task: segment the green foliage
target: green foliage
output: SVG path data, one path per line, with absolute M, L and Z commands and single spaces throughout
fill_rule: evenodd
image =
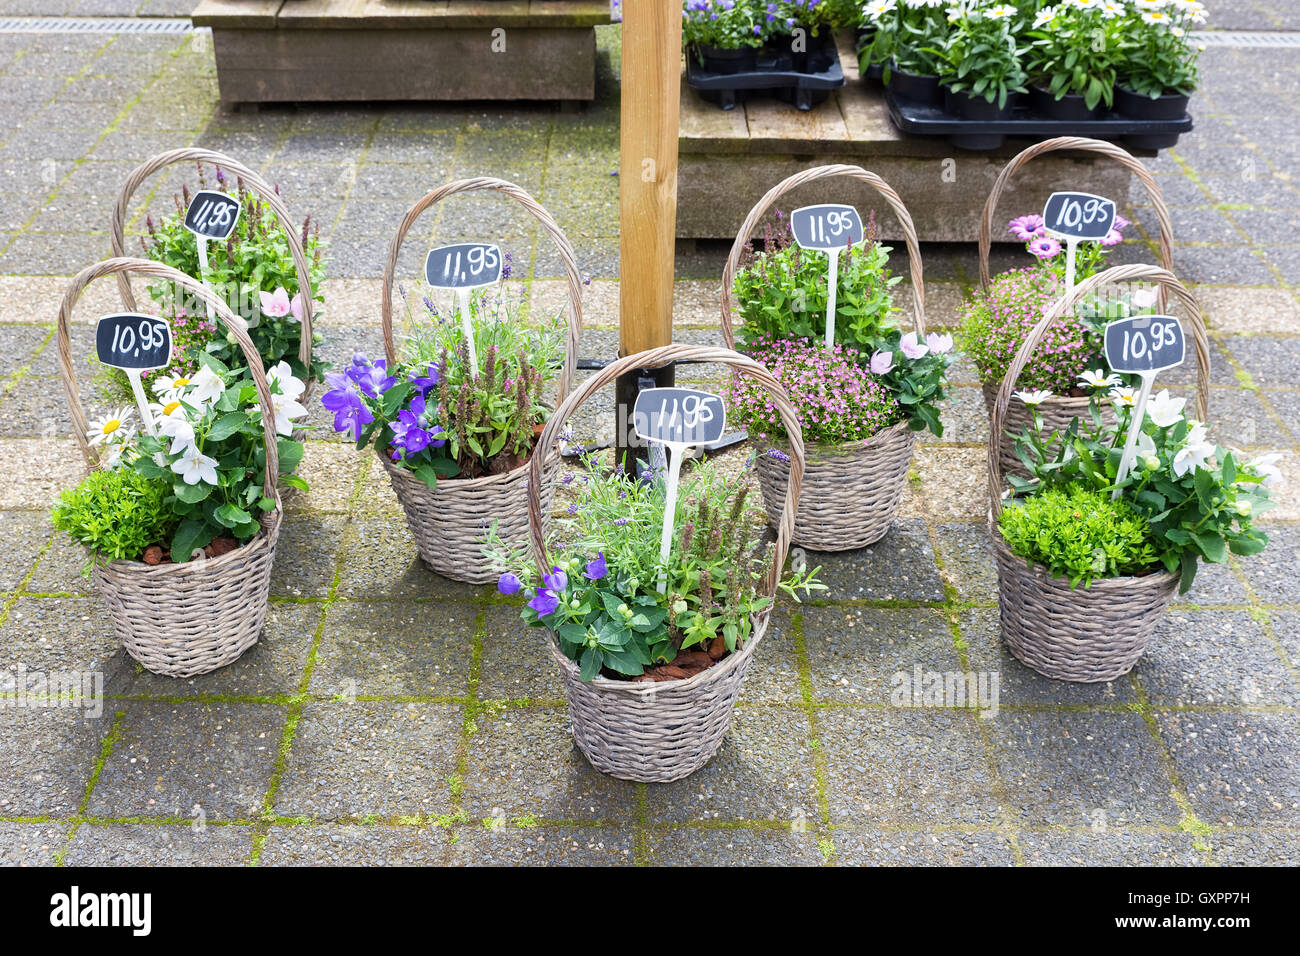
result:
M 1155 98 L 1167 94 L 1192 94 L 1198 85 L 1198 51 L 1190 32 L 1206 19 L 1204 7 L 1169 4 L 1162 9 L 1154 11 L 1132 10 L 1119 26 L 1116 55 L 1119 84 L 1140 95 Z
M 517 577 L 530 601 L 520 614 L 526 623 L 550 627 L 564 653 L 580 665 L 582 679 L 635 677 L 654 664 L 672 662 L 680 651 L 705 647 L 721 636 L 728 651 L 737 650 L 752 632 L 751 616 L 770 607 L 771 599 L 760 592 L 770 566 L 771 551 L 758 545 L 763 516 L 747 509 L 748 484 L 724 477 L 707 463 L 683 475 L 675 516 L 675 542 L 667 563 L 659 559 L 660 537 L 666 504 L 662 475 L 636 482 L 618 471 L 603 475 L 589 459 L 590 474 L 582 479 L 582 501 L 559 518 L 552 536 L 567 543 L 560 563 L 541 582 L 526 555 L 509 555 L 494 541 L 497 563 Z M 787 578 L 780 587 L 793 597 L 822 588 L 813 571 Z M 662 594 L 656 587 L 662 576 L 666 584 Z
M 1123 498 L 1113 502 L 1109 495 L 1081 485 L 1063 487 L 1052 487 L 1023 501 L 1009 500 L 999 519 L 1000 531 L 1010 550 L 1031 564 L 1041 564 L 1051 575 L 1068 578 L 1072 587 L 1090 584 L 1094 578 L 1132 575 L 1151 568 L 1157 557 L 1148 522 Z
M 733 284 L 736 312 L 745 320 L 738 334 L 745 344 L 764 339 L 796 338 L 824 340 L 828 294 L 826 253 L 804 250 L 794 243 L 788 220 L 781 215 L 777 229 L 765 228 L 763 252 L 755 251 L 752 242 L 746 248 Z M 892 276 L 887 263 L 892 248 L 880 245 L 875 238 L 874 213 L 869 217 L 863 243 L 847 248 L 839 255 L 834 343 L 869 353 L 884 330 L 895 327 L 892 289 L 902 278 Z
M 862 70 L 877 63 L 883 66 L 883 79 L 887 84 L 894 67 L 918 75 L 936 75 L 940 72 L 938 55 L 934 51 L 946 44 L 949 28 L 946 3 L 925 5 L 903 2 L 897 3 L 878 2 L 865 4 L 861 12 L 861 24 L 871 31 L 869 39 L 859 50 L 859 65 Z
M 1137 456 L 1131 471 L 1120 480 L 1118 473 L 1132 414 L 1127 392 L 1113 392 L 1118 415 L 1115 425 L 1104 425 L 1100 410 L 1101 395 L 1093 395 L 1088 422 L 1074 419 L 1066 430 L 1046 432 L 1035 404 L 1031 424 L 1016 440 L 1016 452 L 1031 477 L 1008 477 L 1017 496 L 1044 494 L 1048 489 L 1080 486 L 1106 495 L 1118 488 L 1121 499 L 1148 523 L 1156 556 L 1167 570 L 1181 574 L 1181 591 L 1190 589 L 1199 560 L 1222 564 L 1229 554 L 1250 555 L 1260 552 L 1268 542 L 1265 534 L 1253 527 L 1254 518 L 1274 506 L 1265 484 L 1277 475 L 1270 456 L 1243 463 L 1231 452 L 1207 442 L 1205 425 L 1188 421 L 1181 415 L 1184 402 L 1163 392 L 1151 399 L 1137 439 Z
M 1059 100 L 1068 95 L 1083 95 L 1086 108 L 1093 109 L 1100 103 L 1112 107 L 1120 20 L 1110 16 L 1098 5 L 1085 9 L 1061 4 L 1043 12 L 1028 35 L 1032 40 L 1028 58 L 1028 73 L 1038 82 L 1043 85 Z
M 232 193 L 229 180 L 208 183 L 204 166 L 198 165 L 199 188 L 230 192 L 241 200 L 242 210 L 235 229 L 226 242 L 209 242 L 206 281 L 249 326 L 249 334 L 266 367 L 285 359 L 299 379 L 321 378 L 326 366 L 313 357 L 311 369 L 305 369 L 299 359 L 301 324 L 291 315 L 275 317 L 263 313 L 260 293 L 284 289 L 290 298 L 299 293 L 298 278 L 285 231 L 268 205 L 237 180 Z M 231 333 L 206 321 L 193 318 L 206 315 L 206 306 L 193 295 L 166 282 L 151 281 L 147 290 L 165 318 L 185 328 L 185 336 L 177 336 L 176 371 L 196 371 L 200 354 L 205 353 L 229 368 L 243 366 L 243 357 Z M 196 237 L 182 225 L 191 195 L 188 186 L 182 186 L 182 194 L 174 197 L 176 212 L 156 225 L 151 216 L 147 222 L 148 236 L 141 239 L 145 257 L 169 265 L 190 276 L 200 277 Z M 321 251 L 324 245 L 319 238 L 319 222 L 313 229 L 309 217 L 302 224 L 301 235 L 311 275 L 316 320 L 323 312 Z M 312 339 L 317 345 L 321 340 L 317 332 Z
M 166 541 L 177 523 L 164 502 L 171 488 L 166 481 L 148 478 L 132 470 L 97 470 L 92 472 L 74 488 L 63 491 L 52 513 L 54 526 L 90 550 L 92 560 L 138 560 L 149 545 Z
M 962 8 L 958 10 L 945 43 L 926 49 L 935 59 L 941 80 L 952 91 L 983 99 L 1005 109 L 1010 92 L 1025 92 L 1026 72 L 1021 61 L 1024 50 L 1017 45 L 1015 30 L 1018 14 L 1003 14 L 1004 7 Z

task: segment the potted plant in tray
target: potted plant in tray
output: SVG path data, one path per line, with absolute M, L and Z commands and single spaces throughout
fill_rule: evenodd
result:
M 947 111 L 966 120 L 994 121 L 1009 118 L 1012 110 L 1011 94 L 1025 92 L 1027 76 L 1022 61 L 1024 50 L 1017 45 L 1015 26 L 1018 11 L 1008 3 L 987 7 L 956 7 L 949 15 L 951 25 L 945 44 L 927 49 L 936 58 Z M 998 133 L 982 138 L 973 134 L 961 142 L 970 149 L 1000 145 L 1002 138 Z
M 495 294 L 479 289 L 470 298 L 470 319 L 479 367 L 473 367 L 459 320 L 443 315 L 431 299 L 424 297 L 401 362 L 393 364 L 357 353 L 346 367 L 327 376 L 328 390 L 320 400 L 334 416 L 334 427 L 363 448 L 372 442 L 402 504 L 422 558 L 436 571 L 457 580 L 483 584 L 496 576 L 481 550 L 490 521 L 498 520 L 508 541 L 522 542 L 528 518 L 524 491 L 528 460 L 536 451 L 537 432 L 551 413 L 543 398 L 559 376 L 566 345 L 561 320 L 530 328 L 519 316 L 526 292 L 521 282 L 517 288 Z M 559 460 L 552 452 L 544 456 L 551 471 Z
M 1048 677 L 1085 682 L 1112 680 L 1134 667 L 1176 591 L 1188 591 L 1200 561 L 1224 562 L 1229 554 L 1252 555 L 1264 549 L 1268 539 L 1252 522 L 1272 505 L 1267 487 L 1279 479 L 1274 455 L 1248 460 L 1208 441 L 1206 425 L 1187 416 L 1186 401 L 1162 390 L 1150 399 L 1140 426 L 1134 426 L 1131 394 L 1108 383 L 1098 369 L 1087 416 L 1060 430 L 1048 428 L 1036 410 L 1043 393 L 1019 393 L 1034 414 L 1017 441 L 1017 452 L 1028 468 L 1026 477 L 1012 476 L 1005 495 L 995 443 L 990 445 L 990 484 L 1003 637 L 1014 656 Z M 1024 342 L 1018 364 L 1040 344 L 1039 335 L 1049 322 L 1108 278 L 1101 273 L 1054 307 Z M 1193 308 L 1191 297 L 1167 272 L 1138 266 Z M 1132 469 L 1122 478 L 1118 471 L 1130 429 L 1140 427 Z M 1197 347 L 1200 417 L 1204 417 L 1208 367 L 1205 350 Z M 1014 385 L 1013 369 L 1001 385 L 1000 405 L 1004 408 Z M 1099 411 L 1104 404 L 1118 409 L 1109 425 Z M 1204 339 L 1197 311 L 1191 335 Z
M 70 358 L 60 361 L 79 443 L 91 473 L 77 488 L 64 492 L 53 514 L 54 525 L 85 546 L 116 632 L 129 654 L 154 673 L 181 677 L 207 673 L 235 660 L 258 639 L 266 614 L 271 572 L 281 521 L 280 491 L 284 487 L 307 488 L 304 480 L 292 474 L 302 457 L 303 445 L 291 437 L 306 409 L 297 401 L 305 387 L 284 361 L 265 372 L 249 337 L 233 314 L 207 289 L 175 270 L 144 260 L 117 258 L 87 269 L 74 278 L 59 317 L 60 355 L 67 355 L 71 305 L 87 283 L 100 275 L 135 273 L 166 280 L 192 292 L 233 330 L 245 363 L 229 368 L 209 354 L 199 354 L 200 370 L 192 375 L 156 374 L 152 384 L 157 401 L 149 409 L 155 433 L 136 427 L 127 408 L 87 421 L 78 398 Z
M 1039 10 L 1027 36 L 1032 41 L 1028 50 L 1028 71 L 1031 78 L 1030 102 L 1035 112 L 1052 119 L 1069 120 L 1092 120 L 1110 109 L 1113 103 L 1120 16 L 1123 8 L 1117 0 L 1107 3 L 1096 0 L 1061 0 L 1059 4 Z
M 862 8 L 863 22 L 874 26 L 873 39 L 860 50 L 860 69 L 866 71 L 872 66 L 879 66 L 882 78 L 896 99 L 914 104 L 939 106 L 943 103 L 939 85 L 939 59 L 935 51 L 945 43 L 949 27 L 947 15 L 948 0 L 875 0 Z
M 1206 22 L 1207 13 L 1203 4 L 1189 0 L 1172 0 L 1166 3 L 1135 2 L 1116 26 L 1117 83 L 1115 97 L 1115 110 L 1123 116 L 1138 119 L 1177 119 L 1186 115 L 1189 99 L 1198 83 L 1198 54 L 1203 47 L 1193 42 L 1190 30 Z M 1144 148 L 1161 148 L 1170 144 L 1167 134 L 1154 134 L 1137 139 L 1129 138 L 1133 145 Z
M 990 411 L 998 386 L 1021 345 L 1040 318 L 1064 292 L 1065 253 L 1059 242 L 1047 234 L 1041 216 L 1030 214 L 1010 220 L 1007 231 L 1025 243 L 1026 249 L 1038 263 L 1033 267 L 1011 270 L 993 278 L 988 291 L 978 290 L 965 302 L 958 338 L 962 351 L 970 356 L 982 386 L 986 406 Z M 1065 429 L 1071 420 L 1087 414 L 1089 393 L 1079 379 L 1097 366 L 1102 347 L 1102 326 L 1122 307 L 1141 311 L 1155 305 L 1155 293 L 1140 289 L 1130 295 L 1105 301 L 1087 300 L 1070 316 L 1063 317 L 1043 333 L 1043 343 L 1019 377 L 1022 389 L 1052 393 L 1036 410 L 1051 429 Z M 1129 221 L 1117 215 L 1111 233 L 1105 240 L 1079 243 L 1076 252 L 1076 278 L 1080 282 L 1104 268 L 1108 252 L 1121 242 Z M 1006 431 L 999 441 L 1003 469 L 1014 474 L 1022 471 L 1012 440 L 1029 422 L 1029 411 L 1014 402 L 1007 412 Z
M 778 230 L 767 229 L 761 253 L 749 244 L 733 281 L 738 313 L 744 318 L 741 350 L 770 369 L 795 408 L 810 455 L 794 531 L 795 543 L 820 550 L 845 550 L 873 544 L 887 532 L 902 499 L 916 431 L 943 433 L 937 406 L 947 397 L 947 370 L 952 361 L 952 336 L 915 330 L 903 333 L 892 320 L 894 279 L 887 268 L 890 249 L 876 241 L 873 213 L 861 244 L 850 246 L 839 256 L 834 347 L 824 347 L 824 328 L 827 303 L 825 256 L 795 246 L 784 217 Z M 784 496 L 788 436 L 770 399 L 746 380 L 734 379 L 728 395 L 735 415 L 758 444 L 757 473 L 771 524 L 777 525 Z
M 765 20 L 754 0 L 683 0 L 682 41 L 688 55 L 695 57 L 702 67 L 711 73 L 732 74 L 755 69 L 758 49 L 762 47 L 766 35 Z
M 726 349 L 675 345 L 623 357 L 595 374 L 568 398 L 545 427 L 541 441 L 553 440 L 579 406 L 622 374 L 675 361 L 723 362 L 767 388 L 792 437 L 792 475 L 783 520 L 774 543 L 761 544 L 761 524 L 748 512 L 745 482 L 723 477 L 710 464 L 690 469 L 680 480 L 670 552 L 661 560 L 661 534 L 667 510 L 665 482 L 652 474 L 634 478 L 620 469 L 604 473 L 591 463 L 581 499 L 555 520 L 553 535 L 543 534 L 541 462 L 534 459 L 530 484 L 531 563 L 514 547 L 497 547 L 500 591 L 526 603 L 520 615 L 527 624 L 548 628 L 550 653 L 563 675 L 575 742 L 597 770 L 625 779 L 660 783 L 682 778 L 704 764 L 720 746 L 747 668 L 766 631 L 778 590 L 793 596 L 820 588 L 814 571 L 782 576 L 802 468 L 802 449 L 797 422 L 778 384 L 756 363 Z

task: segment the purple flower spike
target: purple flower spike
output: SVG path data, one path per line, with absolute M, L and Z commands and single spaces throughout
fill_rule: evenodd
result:
M 606 560 L 603 552 L 599 552 L 596 558 L 586 564 L 584 575 L 588 579 L 593 581 L 601 579 L 606 576 L 608 570 Z

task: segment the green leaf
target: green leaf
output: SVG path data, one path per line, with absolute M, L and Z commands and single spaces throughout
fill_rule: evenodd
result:
M 215 535 L 205 522 L 191 519 L 181 522 L 172 537 L 170 548 L 173 561 L 180 563 L 189 561 L 194 551 L 206 547 Z
M 454 477 L 460 474 L 460 466 L 453 460 L 446 458 L 438 458 L 433 460 L 432 466 L 436 473 L 439 477 L 448 478 Z
M 599 675 L 603 662 L 604 652 L 597 648 L 586 648 L 583 652 L 580 659 L 580 680 L 589 681 Z
M 189 504 L 194 504 L 205 500 L 215 487 L 201 481 L 193 485 L 188 484 L 183 481 L 175 481 L 173 485 L 173 492 L 180 501 Z
M 437 469 L 429 463 L 421 463 L 413 469 L 413 474 L 427 485 L 432 490 L 436 490 L 438 479 Z
M 241 411 L 236 411 L 220 416 L 207 434 L 207 440 L 218 441 L 224 440 L 240 431 L 249 421 L 248 415 Z
M 234 529 L 242 525 L 246 525 L 253 521 L 252 517 L 247 511 L 232 504 L 226 503 L 215 510 L 214 517 L 223 527 Z

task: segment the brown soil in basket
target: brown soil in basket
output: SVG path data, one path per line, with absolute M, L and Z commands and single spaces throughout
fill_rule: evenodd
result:
M 528 449 L 519 454 L 504 451 L 488 461 L 486 468 L 480 468 L 475 461 L 466 466 L 462 465 L 462 469 L 457 478 L 464 479 L 472 479 L 492 475 L 504 474 L 514 470 L 527 462 L 544 425 L 538 423 L 534 428 L 533 440 Z
M 689 678 L 707 669 L 720 661 L 727 653 L 724 638 L 718 637 L 711 642 L 707 651 L 694 651 L 680 652 L 671 663 L 656 665 L 646 670 L 642 675 L 632 678 L 632 682 L 662 682 Z
M 209 545 L 204 548 L 204 554 L 206 558 L 215 558 L 235 550 L 240 547 L 240 543 L 235 539 L 230 537 L 222 537 L 213 540 Z M 169 564 L 173 563 L 170 551 L 162 545 L 157 544 L 147 547 L 141 559 L 145 564 L 152 565 Z

